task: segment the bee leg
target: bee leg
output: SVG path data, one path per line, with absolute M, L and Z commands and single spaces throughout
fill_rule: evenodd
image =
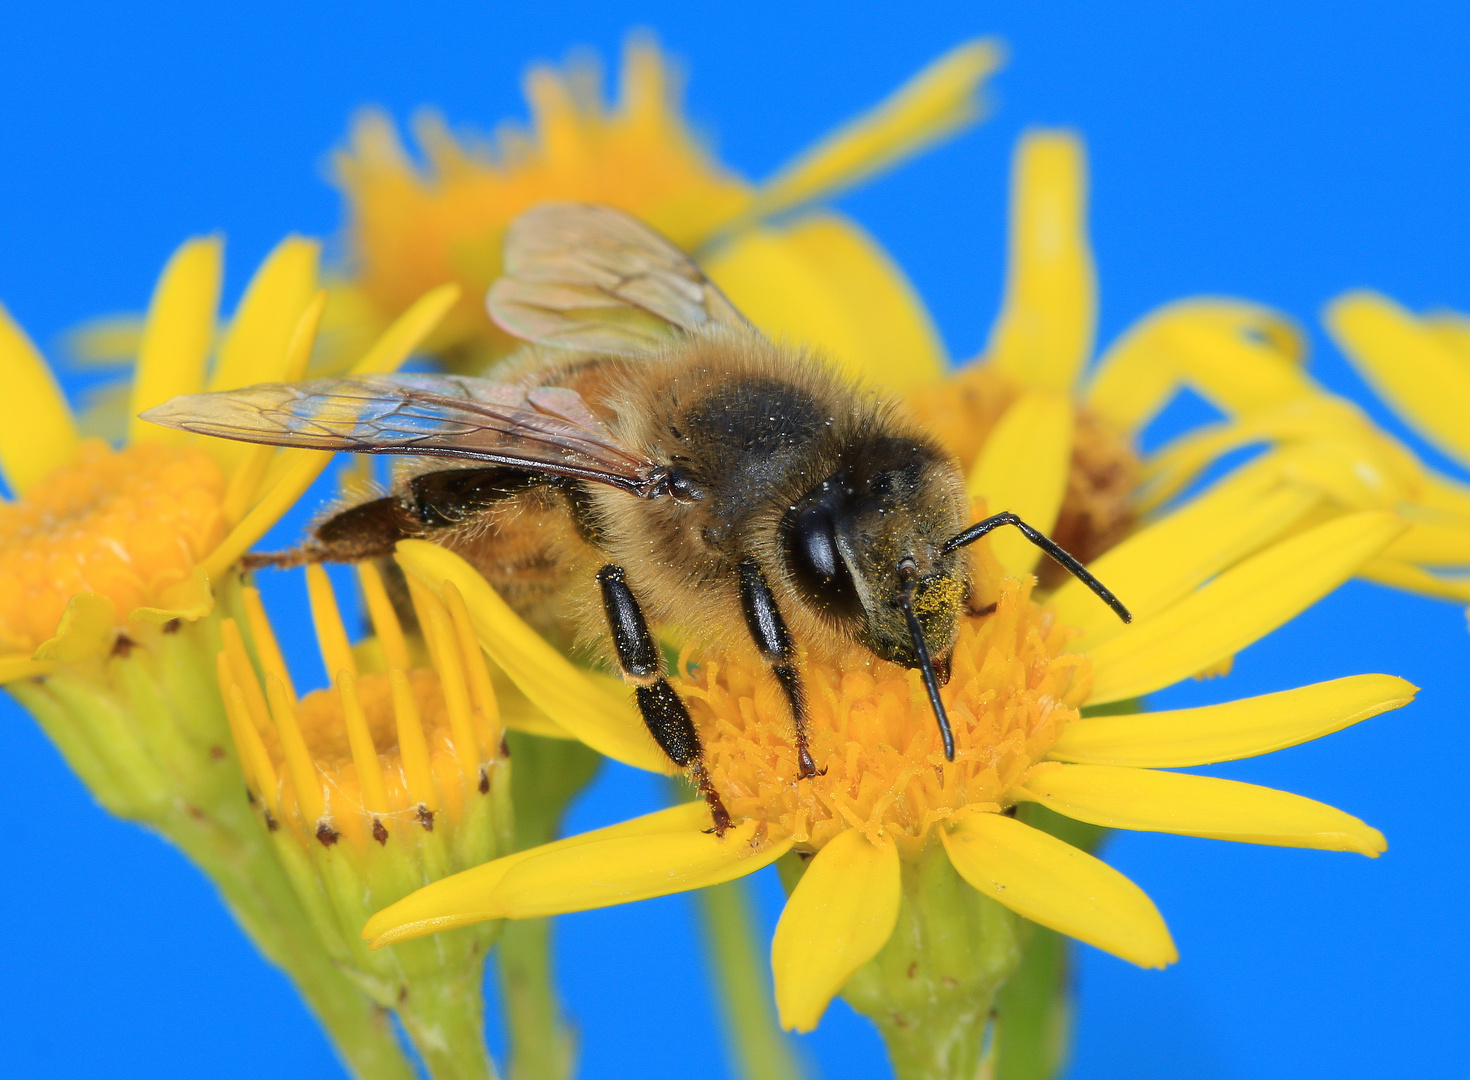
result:
M 819 773 L 808 748 L 809 726 L 804 691 L 794 664 L 795 648 L 789 631 L 756 559 L 748 556 L 737 565 L 742 607 L 748 628 L 760 654 L 780 684 L 790 703 L 794 726 L 799 778 L 809 778 Z
M 283 569 L 316 562 L 355 562 L 391 557 L 399 539 L 432 536 L 436 530 L 451 528 L 503 501 L 548 482 L 550 478 L 544 474 L 498 466 L 439 470 L 414 476 L 395 494 L 353 506 L 328 518 L 315 528 L 311 541 L 289 552 L 250 554 L 241 559 L 245 570 L 268 566 Z
M 330 517 L 314 530 L 313 539 L 300 547 L 286 552 L 246 554 L 241 560 L 241 567 L 248 571 L 264 567 L 289 568 L 318 562 L 355 562 L 391 556 L 397 540 L 420 533 L 420 525 L 396 496 L 389 496 L 355 506 Z
M 722 834 L 731 824 L 731 819 L 712 783 L 704 764 L 702 746 L 685 704 L 666 680 L 663 655 L 649 628 L 636 598 L 627 584 L 624 568 L 607 564 L 597 574 L 606 616 L 624 680 L 635 686 L 636 701 L 645 724 L 663 751 L 679 766 L 688 769 L 709 806 L 717 833 Z

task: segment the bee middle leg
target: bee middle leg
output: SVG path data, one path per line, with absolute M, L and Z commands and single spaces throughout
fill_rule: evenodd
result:
M 756 559 L 747 556 L 737 566 L 742 607 L 748 628 L 762 658 L 767 663 L 786 695 L 792 711 L 799 778 L 811 778 L 819 773 L 809 750 L 809 724 L 804 691 L 794 663 L 795 651 L 793 640 Z
M 702 745 L 686 706 L 667 680 L 662 652 L 650 631 L 638 602 L 628 585 L 623 568 L 610 564 L 598 571 L 597 578 L 619 665 L 625 680 L 634 685 L 637 704 L 645 724 L 662 750 L 679 766 L 690 770 L 712 813 L 716 832 L 722 834 L 731 824 L 731 819 L 711 781 L 704 762 Z

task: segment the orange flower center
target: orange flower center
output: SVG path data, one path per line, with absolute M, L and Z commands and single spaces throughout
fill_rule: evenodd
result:
M 361 781 L 351 751 L 341 695 L 334 689 L 318 689 L 305 694 L 297 704 L 296 717 L 307 749 L 326 796 L 326 813 L 332 828 L 359 846 L 366 843 L 374 815 L 389 823 L 422 824 L 418 799 L 413 797 L 398 742 L 397 722 L 389 675 L 365 672 L 356 680 L 356 691 L 375 747 L 388 803 L 387 814 L 366 815 Z M 464 790 L 449 712 L 439 675 L 431 669 L 413 669 L 408 675 L 428 749 L 430 766 L 444 810 L 454 822 L 461 818 Z M 300 819 L 298 801 L 276 729 L 272 725 L 261 732 L 266 749 L 282 779 L 281 810 L 291 818 Z M 317 818 L 296 821 L 296 826 L 310 836 L 319 828 Z M 488 738 L 488 728 L 476 723 L 481 740 Z
M 58 469 L 21 500 L 0 505 L 0 651 L 29 652 L 53 636 L 70 596 L 94 592 L 112 599 L 121 618 L 136 608 L 158 602 L 163 591 L 187 578 L 194 567 L 225 535 L 221 505 L 226 481 L 214 460 L 203 450 L 146 442 L 116 452 L 98 439 L 82 442 L 74 461 Z
M 799 847 L 814 851 L 847 827 L 893 838 L 904 855 L 915 856 L 926 844 L 930 828 L 968 806 L 999 810 L 1011 805 L 1010 793 L 1031 765 L 1046 753 L 1064 726 L 1076 718 L 1091 681 L 1088 659 L 1064 651 L 1070 632 L 1054 624 L 1052 616 L 1030 600 L 1030 582 L 1007 579 L 994 612 L 965 619 L 953 655 L 951 679 L 942 693 L 956 740 L 955 761 L 945 761 L 937 724 L 918 674 L 872 657 L 856 657 L 842 664 L 808 663 L 803 670 L 810 706 L 810 748 L 821 775 L 798 781 L 789 707 L 778 686 L 764 669 L 750 663 L 704 664 L 677 683 L 701 732 L 711 779 L 734 818 L 763 820 L 773 836 L 794 836 Z

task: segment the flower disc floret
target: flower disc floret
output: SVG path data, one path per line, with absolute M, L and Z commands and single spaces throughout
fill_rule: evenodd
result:
M 929 840 L 930 828 L 968 808 L 998 811 L 1012 804 L 1011 791 L 1077 715 L 1091 682 L 1087 658 L 1065 652 L 1070 633 L 1030 599 L 1031 581 L 1006 580 L 993 613 L 964 618 L 953 656 L 951 678 L 943 694 L 956 739 L 955 761 L 946 762 L 935 719 L 918 674 L 869 656 L 841 665 L 809 662 L 804 671 L 811 703 L 810 746 L 820 774 L 798 782 L 789 706 L 761 667 L 748 663 L 706 664 L 679 683 L 704 742 L 712 780 L 735 819 L 763 821 L 772 837 L 792 837 L 800 849 L 817 851 L 845 828 L 862 829 L 872 841 L 891 837 L 906 856 L 917 857 Z
M 56 470 L 19 501 L 0 504 L 0 650 L 31 651 L 52 636 L 71 596 L 92 592 L 110 598 L 121 618 L 139 606 L 162 605 L 169 589 L 187 580 L 195 566 L 220 542 L 226 530 L 222 507 L 226 480 L 212 456 L 197 447 L 142 442 L 117 451 L 96 439 L 82 443 L 74 460 Z

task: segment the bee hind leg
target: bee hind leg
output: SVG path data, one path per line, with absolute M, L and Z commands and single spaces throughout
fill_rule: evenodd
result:
M 397 541 L 406 537 L 422 534 L 422 525 L 407 512 L 398 498 L 390 496 L 353 506 L 326 519 L 315 529 L 311 540 L 297 548 L 283 552 L 246 554 L 241 560 L 242 568 L 248 571 L 266 567 L 285 569 L 321 562 L 356 562 L 392 556 Z
M 705 765 L 702 745 L 686 706 L 667 680 L 663 655 L 650 631 L 636 598 L 627 584 L 623 568 L 609 564 L 599 571 L 597 578 L 619 665 L 625 680 L 634 685 L 636 702 L 645 724 L 660 747 L 674 763 L 688 770 L 710 808 L 716 833 L 722 835 L 732 824 L 730 816 L 712 783 Z
M 749 630 L 758 650 L 786 694 L 792 712 L 799 778 L 804 779 L 816 776 L 819 772 L 809 750 L 809 724 L 804 691 L 795 666 L 795 647 L 790 633 L 756 559 L 747 557 L 737 565 L 742 607 Z

